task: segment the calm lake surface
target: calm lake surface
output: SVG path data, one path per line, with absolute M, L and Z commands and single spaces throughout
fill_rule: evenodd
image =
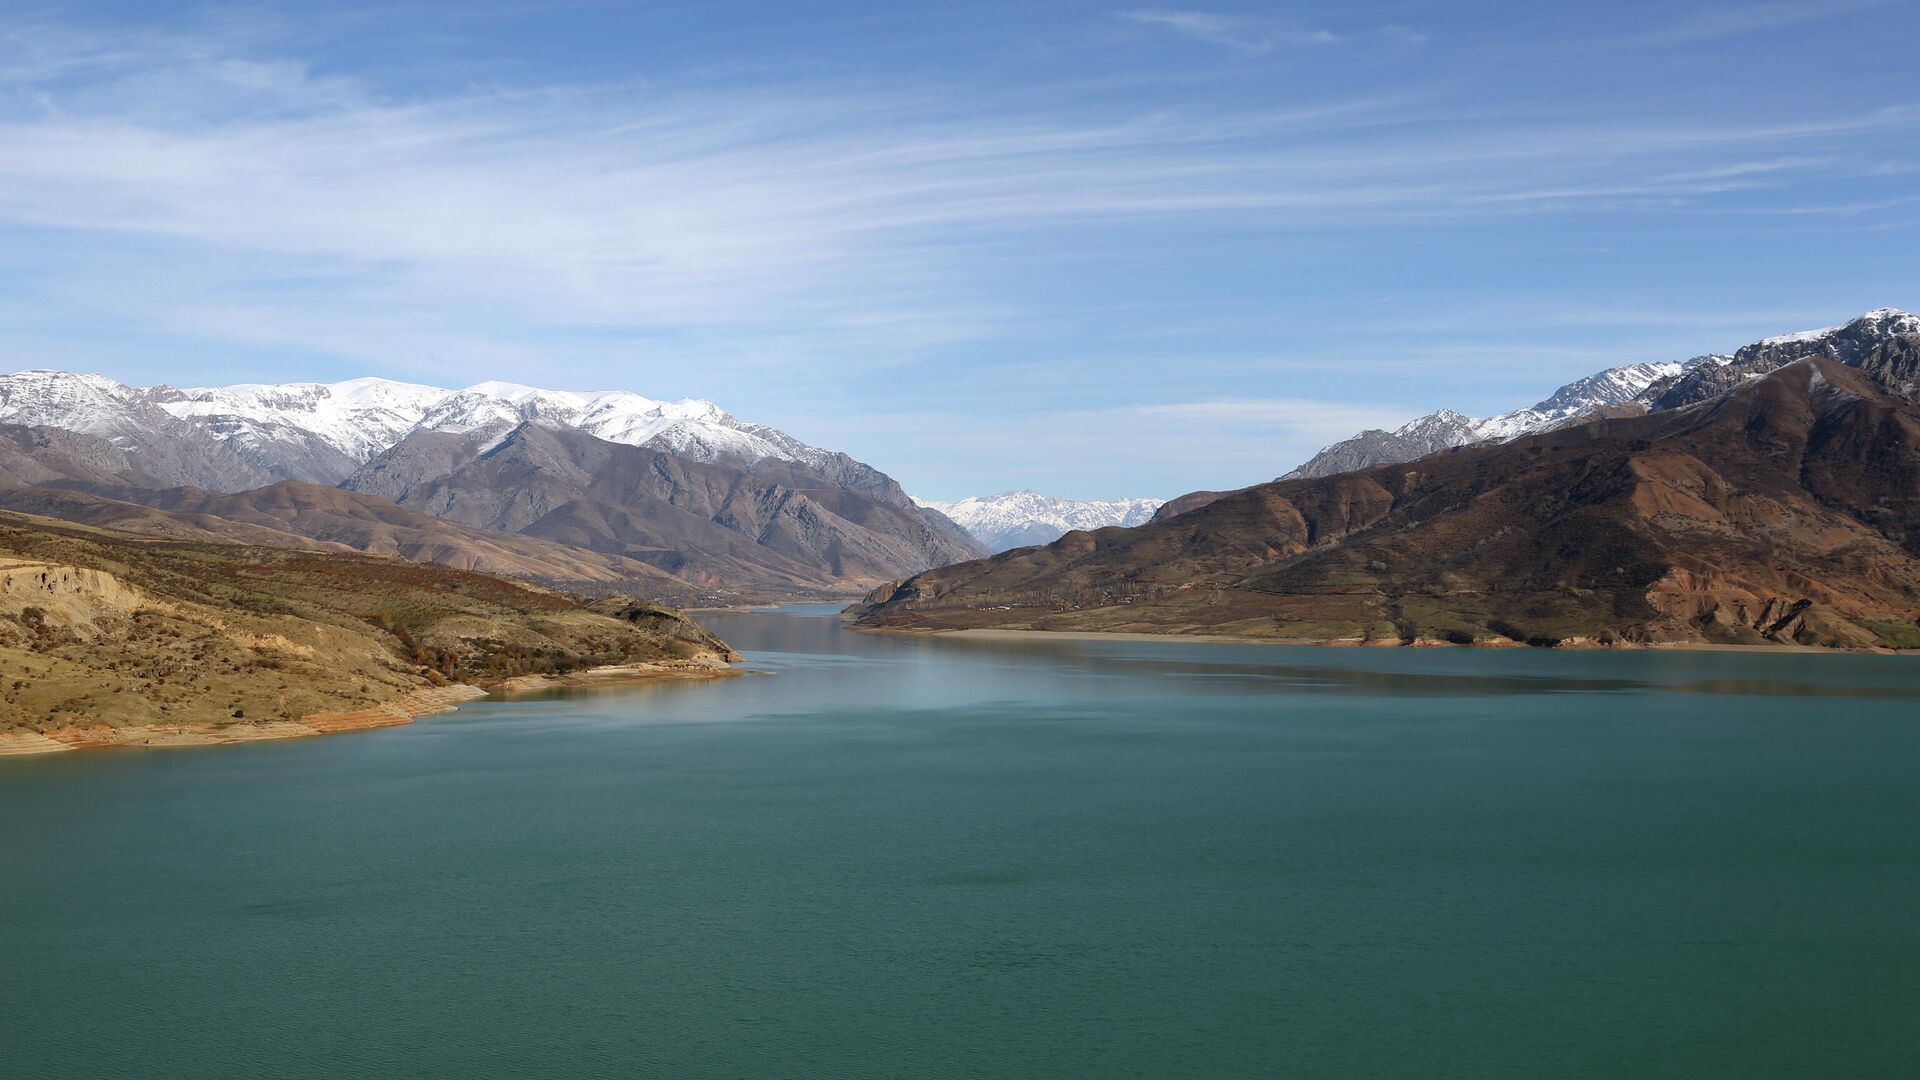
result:
M 276 744 L 0 760 L 0 1073 L 10 1077 L 1185 1077 L 1912 1077 L 1920 1067 L 1920 660 L 1900 657 L 1299 648 L 1120 642 L 924 640 L 853 634 L 813 607 L 706 617 L 768 675 L 474 705 L 405 728 Z

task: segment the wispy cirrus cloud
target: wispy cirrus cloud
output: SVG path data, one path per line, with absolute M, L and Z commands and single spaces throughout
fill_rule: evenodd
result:
M 1920 129 L 1920 111 L 1899 104 L 1786 112 L 1598 110 L 1537 101 L 1462 102 L 1419 87 L 1233 98 L 1109 92 L 1034 94 L 1029 86 L 947 85 L 934 76 L 878 90 L 813 74 L 734 82 L 574 81 L 408 87 L 315 65 L 284 38 L 149 33 L 100 37 L 52 23 L 0 33 L 0 279 L 9 283 L 0 357 L 22 366 L 111 353 L 117 341 L 73 332 L 107 324 L 140 347 L 315 354 L 362 369 L 446 381 L 529 372 L 564 355 L 574 367 L 549 381 L 751 400 L 778 370 L 782 395 L 831 394 L 824 371 L 872 393 L 924 358 L 987 341 L 999 362 L 1062 370 L 1050 394 L 1108 399 L 1149 376 L 1101 379 L 1094 335 L 1129 312 L 1073 319 L 1033 289 L 1126 268 L 1201 280 L 1222 251 L 1262 255 L 1194 286 L 1194 322 L 1140 319 L 1125 344 L 1201 354 L 1186 338 L 1207 313 L 1255 313 L 1247 337 L 1270 333 L 1279 283 L 1238 309 L 1208 296 L 1313 257 L 1292 253 L 1407 233 L 1519 227 L 1607 214 L 1833 214 L 1835 191 L 1808 185 L 1879 168 Z M 1184 444 L 1192 471 L 1254 478 L 1283 471 L 1320 442 L 1386 420 L 1262 386 L 1244 402 L 1176 403 L 1169 412 L 1047 413 L 998 427 L 1009 469 L 1029 445 L 1115 446 L 1149 457 Z M 1327 44 L 1313 29 L 1137 18 L 1132 22 L 1252 50 Z M 1438 366 L 1408 332 L 1368 361 L 1397 375 Z M 1516 365 L 1468 326 L 1470 345 L 1434 357 Z M 1510 345 L 1516 357 L 1555 358 L 1536 338 Z M 1301 347 L 1289 375 L 1326 363 Z M 1141 297 L 1108 295 L 1097 298 L 1134 311 Z M 1055 421 L 1081 443 L 1031 427 Z M 1149 8 L 1128 17 L 1196 14 Z M 947 468 L 929 442 L 927 468 Z M 800 431 L 837 446 L 832 430 Z
M 1625 39 L 1626 44 L 1688 44 L 1833 20 L 1902 2 L 1898 0 L 1780 0 L 1780 2 L 1712 7 L 1694 10 L 1671 22 Z
M 669 94 L 640 83 L 467 91 L 394 99 L 350 78 L 318 75 L 294 58 L 230 55 L 219 40 L 153 38 L 108 49 L 77 42 L 67 60 L 40 38 L 33 59 L 46 77 L 0 96 L 0 227 L 60 231 L 97 250 L 92 271 L 126 260 L 120 302 L 203 321 L 209 333 L 243 328 L 266 338 L 281 308 L 289 338 L 308 338 L 343 305 L 356 320 L 480 307 L 549 324 L 682 329 L 726 322 L 740 340 L 787 335 L 804 323 L 824 348 L 883 337 L 894 352 L 964 337 L 1012 313 L 977 286 L 1038 231 L 1103 231 L 1162 220 L 1233 221 L 1237 229 L 1318 228 L 1461 220 L 1555 208 L 1698 199 L 1814 163 L 1850 139 L 1913 129 L 1912 110 L 1767 123 L 1633 122 L 1517 114 L 1488 120 L 1395 99 L 1344 99 L 1280 109 L 1193 113 L 1097 105 L 1037 112 L 1011 96 L 956 112 L 938 94 L 873 97 L 820 86 Z M 131 247 L 176 249 L 164 281 L 131 264 Z M 187 288 L 227 293 L 217 315 L 180 315 Z M 1809 152 L 1755 162 L 1753 146 Z M 259 259 L 274 261 L 270 288 L 258 281 Z
M 1116 13 L 1119 18 L 1142 25 L 1164 29 L 1197 41 L 1226 47 L 1251 54 L 1266 53 L 1283 46 L 1310 46 L 1335 44 L 1343 40 L 1341 35 L 1323 28 L 1302 28 L 1271 17 L 1228 15 L 1195 10 L 1157 9 L 1126 10 Z

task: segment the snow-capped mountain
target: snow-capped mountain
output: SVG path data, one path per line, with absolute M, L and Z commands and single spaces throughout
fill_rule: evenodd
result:
M 1603 407 L 1626 405 L 1653 385 L 1699 366 L 1725 364 L 1729 358 L 1712 353 L 1680 363 L 1642 363 L 1606 370 L 1562 386 L 1536 405 L 1491 417 L 1475 418 L 1445 408 L 1418 418 L 1391 432 L 1374 428 L 1325 448 L 1282 479 L 1331 475 L 1381 464 L 1412 460 L 1447 448 L 1491 441 L 1505 441 L 1592 413 Z
M 1054 541 L 1069 531 L 1144 524 L 1165 501 L 1151 498 L 1090 501 L 1053 498 L 1027 489 L 984 497 L 973 497 L 953 502 L 915 499 L 920 506 L 941 512 L 995 552 Z
M 1606 370 L 1565 385 L 1534 406 L 1487 418 L 1475 418 L 1442 408 L 1392 431 L 1372 429 L 1327 447 L 1281 479 L 1327 476 L 1383 464 L 1410 461 L 1450 447 L 1504 441 L 1571 422 L 1604 408 L 1643 412 L 1676 408 L 1708 399 L 1744 381 L 1808 356 L 1823 355 L 1851 364 L 1896 336 L 1920 332 L 1920 318 L 1894 308 L 1881 308 L 1835 326 L 1771 337 L 1744 347 L 1732 355 L 1710 354 L 1679 362 L 1640 363 Z
M 1624 405 L 1656 383 L 1701 365 L 1726 363 L 1726 357 L 1711 354 L 1679 363 L 1641 363 L 1606 370 L 1562 386 L 1547 398 L 1527 408 L 1480 419 L 1442 408 L 1389 432 L 1374 428 L 1325 448 L 1282 479 L 1331 475 L 1386 463 L 1413 460 L 1447 448 L 1489 441 L 1504 441 L 1591 413 L 1601 407 Z
M 197 440 L 212 461 L 186 482 L 232 490 L 280 478 L 338 484 L 359 466 L 417 431 L 480 432 L 501 438 L 524 421 L 574 428 L 608 441 L 658 449 L 700 461 L 745 465 L 770 458 L 801 463 L 860 490 L 892 486 L 881 474 L 841 454 L 811 446 L 776 429 L 736 419 L 711 402 L 693 399 L 665 403 L 625 390 L 588 392 L 558 391 L 501 382 L 485 382 L 456 390 L 371 377 L 332 383 L 248 384 L 205 388 L 130 387 L 99 375 L 36 370 L 0 376 L 0 422 L 47 426 L 102 436 L 129 450 Z
M 740 421 L 708 400 L 658 401 L 624 390 L 582 392 L 550 390 L 491 380 L 454 392 L 442 391 L 408 430 L 436 430 L 463 433 L 496 429 L 501 434 L 526 420 L 577 429 L 607 441 L 662 450 L 699 461 L 745 464 L 770 458 L 798 462 L 818 469 L 840 455 L 808 445 L 774 428 Z
M 1746 381 L 1756 378 L 1798 360 L 1818 355 L 1854 367 L 1875 350 L 1901 336 L 1920 333 L 1920 318 L 1895 308 L 1880 308 L 1838 325 L 1763 339 L 1740 349 L 1725 363 L 1711 368 L 1695 369 L 1653 385 L 1637 399 L 1650 411 L 1664 411 L 1708 400 Z
M 431 404 L 445 397 L 448 392 L 434 387 L 375 378 L 364 378 L 335 383 L 249 384 L 168 391 L 162 386 L 144 392 L 163 410 L 180 419 L 207 425 L 218 438 L 229 443 L 259 439 L 264 431 L 299 431 L 351 458 L 369 458 L 416 426 Z

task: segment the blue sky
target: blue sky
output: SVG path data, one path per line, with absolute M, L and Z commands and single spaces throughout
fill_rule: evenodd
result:
M 370 6 L 12 5 L 0 31 L 0 368 L 62 367 L 175 385 L 382 375 L 454 386 L 493 377 L 565 388 L 627 387 L 655 397 L 696 396 L 879 465 L 923 497 L 956 497 L 1022 486 L 1077 497 L 1160 495 L 1269 480 L 1334 438 L 1444 406 L 1482 414 L 1530 403 L 1566 380 L 1615 363 L 1681 358 L 1887 306 L 1920 306 L 1920 81 L 1910 57 L 1920 18 L 1915 2 L 1558 5 L 1533 3 L 1143 4 L 433 3 Z

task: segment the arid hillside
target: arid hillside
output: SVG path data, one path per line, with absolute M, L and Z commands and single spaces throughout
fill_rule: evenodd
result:
M 460 684 L 486 687 L 517 676 L 565 673 L 598 666 L 645 663 L 711 665 L 733 658 L 727 646 L 669 608 L 616 598 L 584 599 L 489 575 L 360 554 L 149 538 L 6 512 L 0 521 L 0 732 L 46 733 L 73 729 L 283 723 L 392 706 Z
M 1920 408 L 1913 395 L 1920 339 L 1908 336 L 1851 365 L 1824 358 L 1797 362 L 1701 404 L 1636 418 L 1600 419 L 1498 445 L 1447 451 L 1415 461 L 1335 476 L 1270 483 L 1216 497 L 1174 501 L 1175 511 L 1144 527 L 1074 533 L 1049 546 L 932 571 L 877 590 L 854 613 L 869 628 L 930 629 L 974 627 L 1230 634 L 1264 638 L 1359 643 L 1536 643 L 1676 642 L 1920 648 Z

